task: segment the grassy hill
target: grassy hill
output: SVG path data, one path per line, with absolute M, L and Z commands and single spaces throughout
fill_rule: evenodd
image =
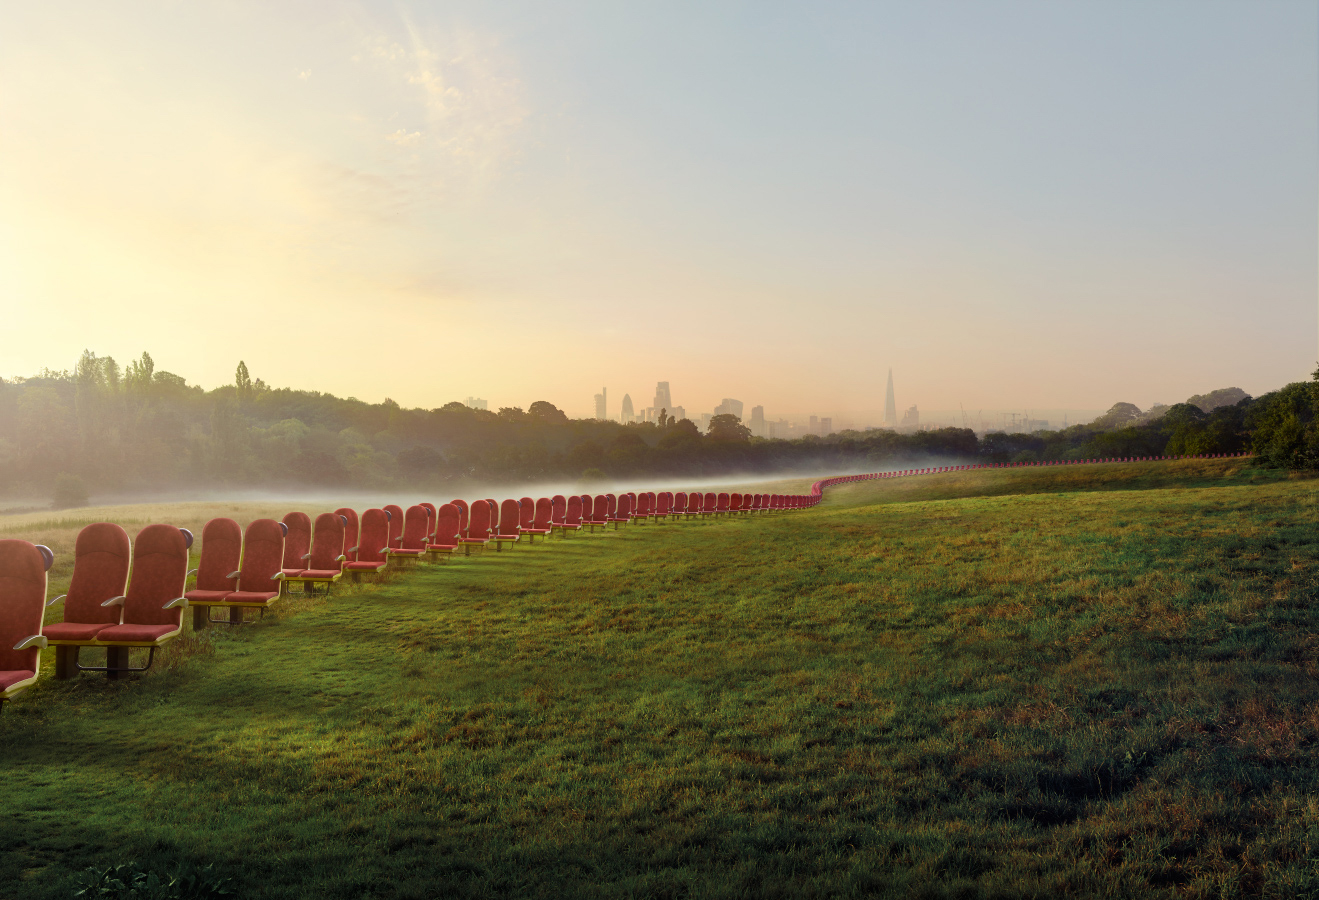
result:
M 1319 674 L 1316 665 L 1319 481 L 1284 478 L 1226 460 L 959 473 L 834 487 L 819 508 L 780 517 L 640 526 L 463 560 L 318 599 L 292 600 L 259 625 L 187 637 L 150 675 L 120 682 L 44 680 L 0 716 L 0 761 L 8 826 L 0 836 L 0 897 L 68 897 L 82 869 L 132 862 L 135 870 L 230 878 L 242 897 L 610 896 L 1207 896 L 1319 896 Z M 77 528 L 5 522 L 9 535 L 57 540 Z

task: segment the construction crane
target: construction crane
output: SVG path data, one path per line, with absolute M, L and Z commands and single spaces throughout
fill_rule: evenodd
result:
M 967 416 L 963 405 L 959 401 L 959 407 L 961 408 L 961 412 L 963 423 L 963 428 L 970 428 L 967 420 Z

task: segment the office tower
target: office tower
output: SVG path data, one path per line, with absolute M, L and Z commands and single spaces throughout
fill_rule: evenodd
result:
M 685 408 L 680 406 L 669 407 L 669 416 L 675 421 L 687 418 Z
M 713 414 L 709 413 L 701 413 L 700 431 L 708 433 Z
M 601 393 L 594 395 L 595 409 L 595 413 L 594 418 L 602 421 L 607 420 L 607 388 L 602 387 Z
M 484 399 L 469 396 L 463 404 L 473 409 L 487 410 L 488 406 L 487 401 Z
M 886 428 L 897 428 L 898 424 L 892 372 L 891 367 L 888 374 L 883 425 Z
M 824 417 L 820 419 L 820 429 L 819 433 L 821 437 L 826 437 L 831 434 L 833 430 L 831 417 Z
M 919 413 L 916 405 L 914 405 L 906 411 L 901 422 L 901 428 L 904 430 L 919 431 Z
M 741 421 L 743 410 L 743 403 L 739 400 L 728 398 L 724 398 L 720 405 L 715 408 L 713 415 L 730 414 L 735 416 Z
M 672 410 L 673 406 L 670 394 L 669 382 L 658 382 L 654 399 L 653 405 L 656 410 L 665 409 Z
M 750 429 L 753 435 L 760 437 L 765 437 L 765 423 L 763 406 L 756 406 L 751 409 Z
M 625 394 L 622 403 L 620 421 L 625 424 L 631 423 L 634 419 L 634 408 L 629 394 Z

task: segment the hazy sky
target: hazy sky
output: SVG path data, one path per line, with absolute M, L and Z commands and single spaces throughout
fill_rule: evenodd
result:
M 0 301 L 6 321 L 0 376 L 71 366 L 84 346 L 124 361 L 148 349 L 160 366 L 208 387 L 231 380 L 239 358 L 268 383 L 431 407 L 475 393 L 495 407 L 549 399 L 575 415 L 590 415 L 591 395 L 607 384 L 614 414 L 625 391 L 645 407 L 658 379 L 671 381 L 674 402 L 702 412 L 730 395 L 775 414 L 881 408 L 886 369 L 894 368 L 900 404 L 934 408 L 1102 408 L 1119 399 L 1146 405 L 1232 384 L 1255 394 L 1308 376 L 1317 359 L 1319 21 L 1316 2 L 1114 2 L 618 3 L 58 2 L 0 2 Z

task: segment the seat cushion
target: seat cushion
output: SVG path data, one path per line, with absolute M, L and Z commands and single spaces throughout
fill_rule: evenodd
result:
M 362 571 L 375 572 L 379 571 L 385 567 L 386 563 L 358 562 L 347 562 L 345 565 L 345 570 L 354 571 Z
M 31 670 L 6 670 L 0 672 L 0 691 L 6 690 L 12 686 L 35 677 L 35 672 Z
M 102 643 L 149 643 L 179 633 L 181 627 L 173 625 L 146 625 L 124 624 L 111 626 L 98 633 L 97 640 Z
M 391 556 L 410 557 L 417 557 L 426 551 L 418 549 L 417 550 L 409 549 L 396 549 L 391 551 Z
M 308 580 L 326 580 L 339 577 L 341 573 L 339 569 L 331 570 L 307 569 L 298 577 Z
M 457 544 L 450 545 L 446 544 L 428 544 L 427 549 L 430 551 L 442 552 L 447 551 L 451 551 L 457 548 Z
M 64 622 L 44 626 L 42 632 L 50 642 L 65 641 L 89 641 L 95 638 L 100 631 L 112 626 L 112 623 L 89 624 Z
M 281 570 L 286 577 L 295 577 L 301 574 L 305 569 L 285 568 Z
M 239 591 L 228 594 L 225 599 L 225 604 L 256 604 L 267 605 L 279 596 L 278 592 L 255 592 Z
M 185 597 L 189 602 L 203 605 L 219 603 L 232 592 L 228 590 L 194 590 L 186 593 Z

